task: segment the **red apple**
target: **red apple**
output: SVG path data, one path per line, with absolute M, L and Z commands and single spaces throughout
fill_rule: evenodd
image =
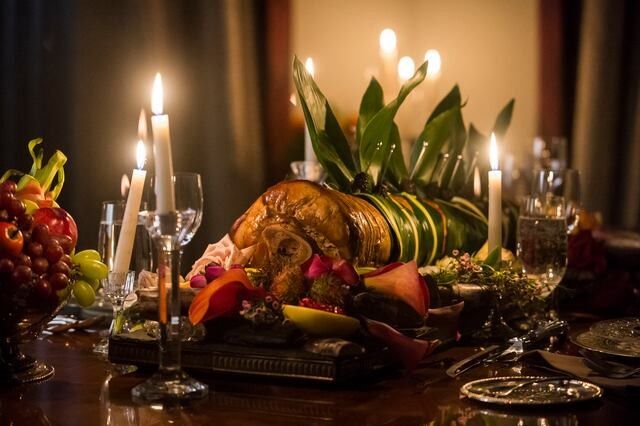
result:
M 72 217 L 68 212 L 61 208 L 40 208 L 33 213 L 34 224 L 44 224 L 48 226 L 50 234 L 54 236 L 67 236 L 71 238 L 74 248 L 77 242 L 78 234 L 77 225 Z

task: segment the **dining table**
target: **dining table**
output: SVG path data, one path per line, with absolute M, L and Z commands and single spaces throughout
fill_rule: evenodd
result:
M 151 374 L 143 369 L 131 372 L 119 365 L 112 364 L 92 350 L 100 337 L 97 330 L 70 330 L 59 334 L 46 333 L 23 346 L 24 351 L 55 367 L 55 375 L 46 382 L 0 387 L 0 425 L 274 425 L 278 424 L 337 425 L 611 425 L 640 424 L 640 398 L 606 390 L 600 400 L 559 406 L 523 408 L 494 406 L 473 401 L 460 397 L 460 387 L 471 380 L 489 377 L 519 375 L 550 375 L 554 373 L 520 363 L 484 365 L 455 378 L 445 375 L 446 367 L 480 350 L 481 346 L 456 345 L 435 353 L 412 372 L 392 371 L 352 383 L 337 385 L 291 382 L 197 372 L 192 373 L 199 379 L 208 383 L 210 391 L 206 399 L 179 406 L 157 404 L 141 405 L 132 401 L 131 389 Z M 556 350 L 573 354 L 578 350 L 569 339 L 565 339 Z M 589 323 L 572 321 L 570 333 L 586 328 Z

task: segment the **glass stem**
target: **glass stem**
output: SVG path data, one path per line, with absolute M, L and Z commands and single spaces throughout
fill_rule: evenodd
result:
M 160 341 L 160 351 L 159 364 L 161 372 L 178 372 L 181 368 L 181 346 L 180 323 L 181 305 L 180 307 L 179 266 L 180 250 L 171 250 L 163 249 L 159 251 L 158 266 L 159 293 L 160 301 L 159 305 Z M 171 289 L 166 288 L 168 278 L 171 282 Z

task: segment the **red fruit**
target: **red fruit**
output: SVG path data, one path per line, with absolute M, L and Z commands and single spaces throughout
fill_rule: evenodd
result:
M 32 277 L 32 272 L 31 268 L 25 265 L 17 265 L 11 275 L 11 282 L 16 285 L 24 284 L 30 281 Z
M 45 224 L 37 224 L 33 227 L 32 234 L 32 239 L 44 245 L 49 241 L 50 237 L 49 227 Z
M 34 223 L 33 216 L 30 214 L 25 214 L 21 216 L 20 216 L 18 220 L 18 225 L 20 229 L 24 231 L 26 230 L 30 230 L 32 227 Z
M 12 181 L 8 180 L 0 184 L 0 191 L 4 192 L 15 193 L 17 189 L 17 184 Z
M 50 234 L 56 236 L 66 235 L 70 237 L 72 241 L 72 245 L 74 248 L 78 237 L 78 231 L 77 226 L 74 220 L 68 212 L 61 208 L 40 208 L 33 213 L 35 223 L 42 224 L 46 224 L 49 228 Z
M 10 200 L 10 201 L 7 207 L 6 207 L 9 214 L 14 217 L 18 217 L 22 216 L 25 212 L 26 210 L 26 206 L 24 202 L 18 199 L 13 198 L 15 199 Z
M 64 262 L 61 257 L 61 260 L 51 265 L 49 271 L 52 273 L 61 273 L 68 276 L 70 274 L 71 270 L 68 264 Z
M 47 272 L 49 268 L 49 263 L 46 258 L 40 257 L 38 257 L 33 260 L 32 265 L 32 269 L 37 275 L 43 274 Z
M 60 260 L 65 253 L 62 247 L 58 241 L 51 238 L 50 241 L 46 245 L 44 250 L 44 254 L 46 258 L 50 263 L 54 263 Z
M 39 298 L 46 299 L 47 299 L 51 296 L 52 290 L 53 292 L 52 286 L 49 281 L 44 278 L 40 278 L 36 283 L 34 287 L 34 289 Z
M 27 246 L 27 250 L 26 250 L 28 254 L 34 257 L 40 257 L 43 255 L 44 249 L 42 244 L 38 242 L 30 242 Z
M 64 254 L 60 259 L 59 261 L 63 262 L 69 267 L 71 267 L 73 263 L 71 256 L 67 255 L 69 254 Z
M 4 258 L 0 259 L 0 277 L 8 277 L 13 271 L 15 266 L 13 262 L 9 259 Z
M 64 235 L 60 236 L 54 236 L 50 238 L 57 240 L 62 248 L 63 248 L 64 253 L 69 254 L 70 254 L 74 246 L 71 237 Z
M 70 281 L 68 277 L 65 275 L 61 273 L 55 273 L 51 275 L 50 274 L 49 279 L 51 285 L 56 291 L 64 289 L 68 285 Z
M 24 253 L 20 253 L 16 258 L 15 260 L 15 264 L 18 265 L 22 265 L 30 267 L 32 266 L 32 259 L 28 255 Z
M 13 223 L 5 222 L 0 222 L 0 250 L 16 257 L 21 252 L 24 244 L 23 234 Z
M 9 214 L 6 209 L 5 211 L 4 209 L 2 210 L 0 210 L 0 221 L 7 222 L 8 222 L 10 218 Z
M 8 209 L 10 202 L 15 199 L 15 197 L 12 193 L 4 191 L 0 193 L 0 209 Z

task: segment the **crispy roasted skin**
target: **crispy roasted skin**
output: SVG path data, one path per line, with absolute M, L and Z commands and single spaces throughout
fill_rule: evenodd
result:
M 348 260 L 357 265 L 364 266 L 379 265 L 388 262 L 390 256 L 392 242 L 390 229 L 384 217 L 371 205 L 362 199 L 303 180 L 281 182 L 268 189 L 234 224 L 230 232 L 231 239 L 240 248 L 245 248 L 259 243 L 265 226 L 279 224 L 302 237 L 310 243 L 314 249 L 323 254 Z

